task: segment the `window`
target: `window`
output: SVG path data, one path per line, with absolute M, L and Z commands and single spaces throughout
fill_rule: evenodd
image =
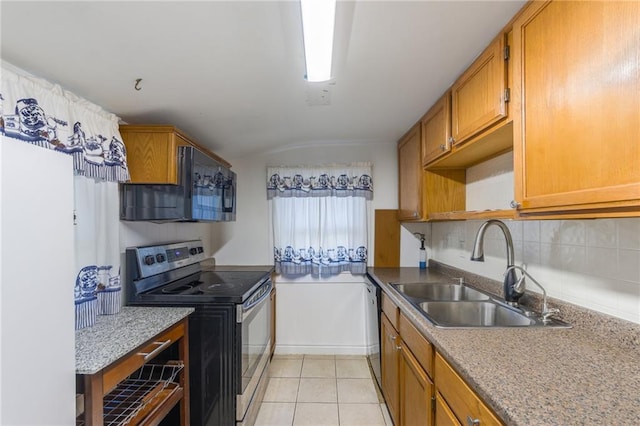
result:
M 332 166 L 308 168 L 280 167 L 268 167 L 267 193 L 272 214 L 272 224 L 276 272 L 288 276 L 312 275 L 317 276 L 327 276 L 349 271 L 354 274 L 365 274 L 367 265 L 368 219 L 369 202 L 373 196 L 370 164 L 357 164 L 348 166 Z

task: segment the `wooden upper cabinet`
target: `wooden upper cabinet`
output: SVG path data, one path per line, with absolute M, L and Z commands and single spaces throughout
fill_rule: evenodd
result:
M 422 194 L 423 188 L 423 173 L 421 159 L 421 128 L 418 122 L 398 143 L 399 191 L 399 203 L 398 220 L 419 220 L 423 218 Z
M 451 88 L 452 106 L 452 135 L 455 145 L 462 144 L 475 135 L 485 130 L 501 120 L 507 117 L 507 111 L 505 93 L 507 79 L 505 53 L 505 34 L 501 33 L 457 80 Z
M 636 215 L 640 204 L 640 82 L 640 2 L 585 2 L 552 1 L 531 3 L 513 23 L 513 104 L 521 107 L 514 115 L 514 173 L 516 198 L 524 212 L 545 212 L 596 209 L 614 209 Z
M 146 125 L 121 125 L 119 130 L 127 150 L 127 161 L 131 178 L 130 183 L 159 184 L 178 184 L 178 146 L 192 146 L 224 165 L 230 167 L 229 163 L 207 149 L 195 142 L 180 130 L 172 126 Z
M 451 149 L 451 92 L 447 91 L 430 109 L 421 120 L 422 163 L 424 167 L 434 160 L 448 153 Z
M 430 214 L 443 212 L 460 211 L 465 210 L 465 178 L 466 174 L 464 169 L 451 169 L 432 171 L 423 170 L 421 157 L 422 147 L 421 133 L 422 127 L 420 121 L 398 142 L 399 176 L 399 201 L 398 220 L 403 221 L 421 221 L 428 220 Z

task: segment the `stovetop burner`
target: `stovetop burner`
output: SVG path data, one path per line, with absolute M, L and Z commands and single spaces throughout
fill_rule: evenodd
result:
M 268 275 L 269 271 L 202 271 L 175 282 L 170 283 L 155 289 L 146 294 L 156 295 L 177 300 L 202 297 L 204 302 L 211 300 L 219 300 L 239 302 L 244 301 L 254 289 L 253 287 Z
M 181 285 L 174 287 L 166 287 L 161 289 L 162 293 L 167 294 L 179 294 L 188 292 L 188 291 L 193 289 L 194 286 L 191 284 L 184 284 L 186 285 Z

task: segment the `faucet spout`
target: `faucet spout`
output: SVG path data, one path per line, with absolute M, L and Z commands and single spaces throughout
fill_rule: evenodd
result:
M 549 309 L 547 302 L 547 294 L 545 290 L 541 284 L 537 281 L 523 268 L 519 266 L 513 265 L 505 270 L 505 275 L 514 271 L 517 270 L 521 271 L 522 275 L 520 279 L 517 284 L 523 283 L 525 276 L 529 278 L 542 292 L 543 298 L 541 312 L 541 317 L 545 323 L 549 322 L 551 316 L 559 312 L 559 309 Z M 522 285 L 522 292 L 524 292 L 524 285 Z
M 525 293 L 518 289 L 516 285 L 518 282 L 516 274 L 514 270 L 508 268 L 514 265 L 514 250 L 513 241 L 509 229 L 503 221 L 492 219 L 483 223 L 477 232 L 471 257 L 472 261 L 484 262 L 484 252 L 483 248 L 484 242 L 484 236 L 488 228 L 493 225 L 497 226 L 502 232 L 505 238 L 507 250 L 507 267 L 503 284 L 505 301 L 517 306 L 519 298 Z

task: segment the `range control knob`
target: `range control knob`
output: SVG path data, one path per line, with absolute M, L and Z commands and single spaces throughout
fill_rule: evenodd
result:
M 199 253 L 203 253 L 203 251 L 204 251 L 202 246 L 198 246 L 200 247 L 197 247 L 197 252 Z
M 156 260 L 158 263 L 162 263 L 166 260 L 166 256 L 163 254 L 157 254 L 156 256 Z
M 152 265 L 155 263 L 155 259 L 153 255 L 146 255 L 144 259 L 144 263 L 147 265 Z
M 193 247 L 195 248 L 191 248 L 189 251 L 190 254 L 192 255 L 196 255 L 198 252 L 197 248 Z

